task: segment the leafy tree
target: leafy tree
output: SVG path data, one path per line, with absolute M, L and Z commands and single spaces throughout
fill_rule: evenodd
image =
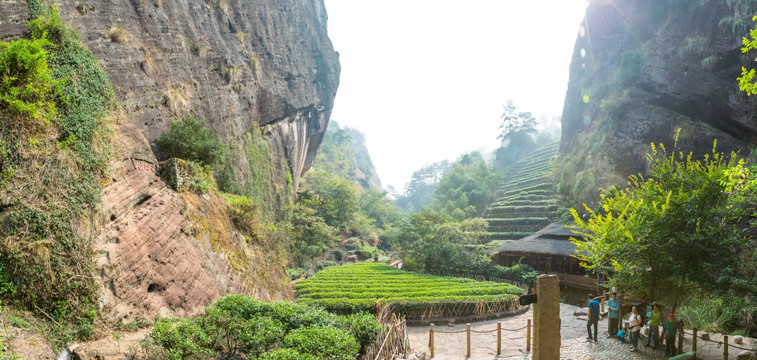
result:
M 500 117 L 502 121 L 499 128 L 502 131 L 498 137 L 502 142 L 504 144 L 523 142 L 532 138 L 529 136 L 536 133 L 536 118 L 529 112 L 519 112 L 512 100 L 508 100 L 507 103 L 503 108 L 503 112 Z
M 396 223 L 401 220 L 402 216 L 401 209 L 395 205 L 393 201 L 386 197 L 388 193 L 372 189 L 367 189 L 361 193 L 359 201 L 361 210 L 368 218 L 372 219 L 378 228 L 385 229 L 392 227 Z
M 313 170 L 306 175 L 306 181 L 302 183 L 306 193 L 302 203 L 315 210 L 317 214 L 330 226 L 345 231 L 349 229 L 355 218 L 360 211 L 359 198 L 360 200 L 360 189 L 350 181 L 335 174 L 321 170 Z
M 303 266 L 307 261 L 323 254 L 338 241 L 336 229 L 326 224 L 322 217 L 317 216 L 316 210 L 301 204 L 294 204 L 290 224 L 289 234 L 291 239 L 291 255 L 295 266 Z
M 445 212 L 459 220 L 481 216 L 493 199 L 496 192 L 496 188 L 502 180 L 498 174 L 493 172 L 480 153 L 474 152 L 463 156 L 452 165 L 451 169 L 442 176 L 435 190 L 431 206 L 437 210 Z
M 591 215 L 585 222 L 575 209 L 570 209 L 583 237 L 572 240 L 577 246 L 577 256 L 585 267 L 610 275 L 610 284 L 637 294 L 647 295 L 652 299 L 663 300 L 675 307 L 695 295 L 697 290 L 711 291 L 720 287 L 730 286 L 737 271 L 737 247 L 743 243 L 744 236 L 738 227 L 738 213 L 729 209 L 729 197 L 723 184 L 724 172 L 737 163 L 735 153 L 728 159 L 715 151 L 696 161 L 691 153 L 675 152 L 668 154 L 662 143 L 658 148 L 653 145 L 647 159 L 651 167 L 647 178 L 640 175 L 630 176 L 627 189 L 614 187 L 602 194 L 599 213 L 584 204 L 585 210 Z
M 445 172 L 449 169 L 450 165 L 448 161 L 444 160 L 426 166 L 414 172 L 410 181 L 405 187 L 404 193 L 396 200 L 396 204 L 407 211 L 417 212 L 423 207 L 431 203 L 435 189 Z
M 498 137 L 501 141 L 501 146 L 495 153 L 495 165 L 499 170 L 511 163 L 519 160 L 535 149 L 537 145 L 533 137 L 537 133 L 536 126 L 536 118 L 529 112 L 519 112 L 512 100 L 508 100 L 503 112 L 501 116 L 502 122 L 499 127 L 501 132 Z
M 411 215 L 407 221 L 401 224 L 393 235 L 392 243 L 397 245 L 403 251 L 407 269 L 411 270 L 453 274 L 474 273 L 488 276 L 487 270 L 492 263 L 485 255 L 474 247 L 480 237 L 486 230 L 487 222 L 482 219 L 469 219 L 458 222 L 453 220 L 444 213 L 423 209 L 420 213 Z
M 188 116 L 181 121 L 172 121 L 169 125 L 169 129 L 160 136 L 156 141 L 156 145 L 165 153 L 170 157 L 174 157 L 207 165 L 212 166 L 221 162 L 226 152 L 226 148 L 224 144 L 218 137 L 211 127 L 206 124 L 203 120 Z

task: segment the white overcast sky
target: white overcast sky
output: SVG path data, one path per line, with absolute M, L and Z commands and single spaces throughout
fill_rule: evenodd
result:
M 391 185 L 400 193 L 416 169 L 440 160 L 453 160 L 467 152 L 484 149 L 490 151 L 498 146 L 499 116 L 507 99 L 512 99 L 520 110 L 553 117 L 561 114 L 567 85 L 569 64 L 576 37 L 587 5 L 586 0 L 326 0 L 329 36 L 339 54 L 342 71 L 331 119 L 343 126 L 353 127 L 365 134 L 367 147 L 384 188 Z

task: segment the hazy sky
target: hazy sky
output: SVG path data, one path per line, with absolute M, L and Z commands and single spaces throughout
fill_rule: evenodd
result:
M 513 100 L 520 110 L 551 117 L 560 116 L 567 87 L 569 61 L 588 0 L 326 0 L 329 36 L 340 55 L 342 73 L 331 119 L 343 126 L 353 127 L 365 134 L 366 144 L 384 188 L 392 186 L 401 193 L 414 171 L 427 164 L 446 159 L 453 160 L 466 152 L 483 149 L 490 151 L 498 146 L 497 134 L 502 108 L 508 98 Z

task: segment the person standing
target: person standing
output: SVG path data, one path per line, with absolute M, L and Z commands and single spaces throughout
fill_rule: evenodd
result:
M 617 299 L 617 292 L 613 292 L 611 298 L 607 301 L 608 307 L 609 327 L 608 331 L 609 333 L 608 337 L 615 337 L 618 332 L 619 316 L 619 307 L 620 303 Z
M 653 340 L 653 344 L 652 349 L 656 350 L 658 344 L 659 330 L 661 315 L 660 307 L 658 304 L 654 304 L 650 315 L 649 324 L 649 332 L 645 346 L 646 347 L 650 347 L 650 340 Z
M 631 351 L 638 351 L 638 342 L 642 319 L 640 314 L 639 314 L 636 306 L 633 306 L 632 309 L 631 314 L 629 318 L 629 329 L 632 346 L 631 347 Z
M 588 335 L 587 339 L 591 340 L 598 341 L 597 337 L 599 316 L 600 309 L 600 305 L 598 301 L 594 299 L 592 294 L 589 294 L 588 299 L 589 299 L 588 306 L 588 316 L 587 327 Z M 594 328 L 593 339 L 591 330 L 592 324 Z
M 677 329 L 675 319 L 674 313 L 668 313 L 668 319 L 665 324 L 664 329 L 664 334 L 665 338 L 666 348 L 664 356 L 675 356 L 677 351 L 675 341 Z

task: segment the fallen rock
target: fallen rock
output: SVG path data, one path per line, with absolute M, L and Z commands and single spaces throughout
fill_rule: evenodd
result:
M 702 333 L 701 334 L 701 339 L 704 340 L 710 340 L 710 334 L 708 332 L 704 332 Z
M 743 337 L 741 336 L 738 336 L 734 337 L 734 344 L 743 344 Z
M 757 360 L 757 353 L 752 352 L 748 351 L 743 351 L 736 356 L 736 360 Z

